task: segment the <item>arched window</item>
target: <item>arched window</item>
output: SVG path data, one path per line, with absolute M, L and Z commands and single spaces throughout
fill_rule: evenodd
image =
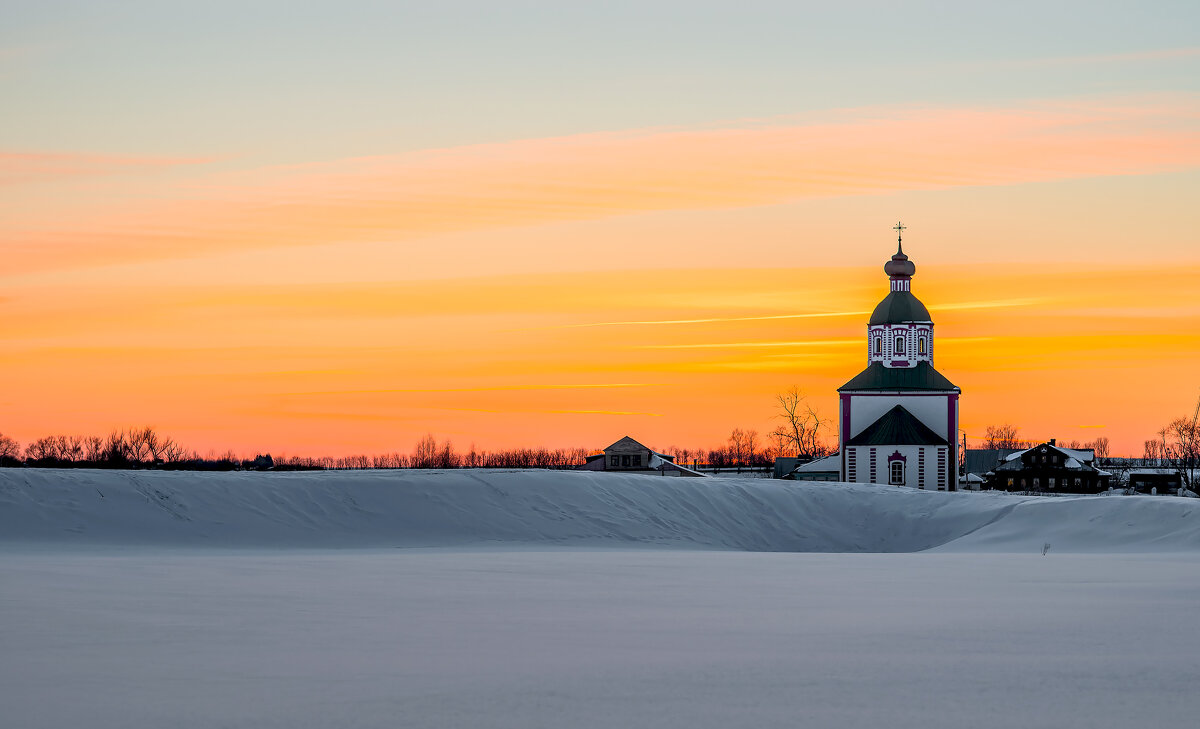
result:
M 923 336 L 919 338 L 919 345 L 918 352 L 921 356 L 926 354 L 926 338 Z
M 895 339 L 895 348 L 894 352 L 899 355 L 904 353 L 904 338 L 901 336 L 897 336 Z
M 882 337 L 877 336 L 875 339 L 875 355 L 882 355 Z
M 904 461 L 896 460 L 890 463 L 890 478 L 889 483 L 893 485 L 902 485 L 905 483 L 904 476 Z

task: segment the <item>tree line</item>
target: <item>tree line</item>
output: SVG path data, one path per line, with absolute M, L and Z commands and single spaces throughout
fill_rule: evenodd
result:
M 478 449 L 473 445 L 464 452 L 457 450 L 449 439 L 438 442 L 432 434 L 420 438 L 411 453 L 398 452 L 330 457 L 257 455 L 253 458 L 242 458 L 232 451 L 203 456 L 150 426 L 114 430 L 106 436 L 51 435 L 36 439 L 23 446 L 12 438 L 0 432 L 0 466 L 79 468 L 155 468 L 169 470 L 336 470 L 402 468 L 571 468 L 583 463 L 589 451 L 583 448 L 546 448 L 542 447 L 489 450 Z
M 1195 492 L 1197 485 L 1197 472 L 1200 468 L 1200 398 L 1192 415 L 1175 418 L 1144 442 L 1142 458 L 1114 458 L 1110 452 L 1109 438 L 1101 436 L 1091 441 L 1074 440 L 1057 442 L 1056 445 L 1070 449 L 1092 449 L 1098 461 L 1105 461 L 1110 465 L 1124 468 L 1139 467 L 1156 467 L 1169 469 L 1180 476 L 1185 487 Z M 984 449 L 998 449 L 1021 450 L 1037 446 L 1041 441 L 1021 440 L 1017 426 L 1009 424 L 987 427 L 981 445 Z

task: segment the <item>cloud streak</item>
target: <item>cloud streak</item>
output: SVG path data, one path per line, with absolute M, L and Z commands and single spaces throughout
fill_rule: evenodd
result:
M 688 129 L 651 129 L 528 140 L 211 175 L 186 187 L 148 190 L 144 200 L 76 219 L 66 198 L 58 210 L 19 215 L 0 230 L 13 246 L 8 268 L 14 272 L 199 255 L 213 251 L 382 240 L 399 244 L 432 234 L 594 219 L 653 211 L 714 209 L 777 204 L 807 199 L 1170 171 L 1200 167 L 1200 99 L 1192 95 L 1172 94 L 1139 99 L 1113 98 L 995 108 L 873 108 Z M 117 169 L 127 162 L 42 159 L 9 154 L 9 183 L 38 177 Z M 480 250 L 479 256 L 502 257 L 504 251 Z
M 155 170 L 186 165 L 194 165 L 212 162 L 212 158 L 188 158 L 116 156 L 64 153 L 28 152 L 0 152 L 0 187 L 12 187 L 25 184 L 82 177 L 94 177 L 133 172 Z

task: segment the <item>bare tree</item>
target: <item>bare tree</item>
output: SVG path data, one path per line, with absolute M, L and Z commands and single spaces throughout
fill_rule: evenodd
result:
M 829 424 L 807 400 L 805 395 L 794 385 L 787 392 L 777 395 L 779 411 L 776 417 L 782 420 L 781 425 L 770 435 L 780 441 L 780 452 L 790 452 L 799 457 L 815 457 L 827 455 L 832 451 L 823 441 L 821 433 Z
M 436 440 L 432 434 L 428 434 L 417 441 L 412 462 L 412 467 L 417 468 L 431 468 L 435 467 L 438 451 Z
M 82 440 L 84 455 L 83 460 L 94 463 L 102 460 L 104 452 L 104 440 L 97 436 L 85 436 Z
M 746 433 L 739 428 L 734 428 L 731 433 L 728 439 L 728 448 L 729 458 L 733 465 L 736 465 L 739 474 L 746 457 Z
M 19 442 L 10 437 L 0 433 L 0 465 L 10 463 L 14 463 L 20 459 L 21 450 Z
M 1190 490 L 1195 490 L 1194 472 L 1200 465 L 1200 400 L 1199 398 L 1192 418 L 1183 417 L 1175 419 L 1159 432 L 1159 446 L 1165 463 L 1180 475 L 1183 485 Z
M 1108 437 L 1100 436 L 1091 444 L 1094 454 L 1098 458 L 1108 458 L 1110 454 L 1110 442 Z
M 984 445 L 984 449 L 1015 449 L 1020 446 L 1020 442 L 1017 437 L 1018 435 L 1018 427 L 1010 424 L 995 426 L 988 425 L 985 432 Z

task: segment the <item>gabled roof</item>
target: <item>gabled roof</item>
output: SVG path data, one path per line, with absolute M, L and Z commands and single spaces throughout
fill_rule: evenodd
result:
M 866 369 L 839 388 L 839 392 L 849 390 L 900 390 L 959 391 L 959 388 L 938 372 L 927 362 L 920 362 L 913 368 L 887 368 L 880 362 L 872 362 Z
M 606 453 L 610 451 L 623 452 L 628 452 L 647 451 L 652 450 L 628 436 L 627 435 L 609 446 L 603 449 Z
M 995 468 L 1010 454 L 1020 452 L 1016 449 L 966 449 L 964 457 L 965 463 L 965 471 L 969 474 L 980 474 L 985 473 Z
M 813 472 L 823 473 L 826 472 L 838 472 L 840 465 L 840 459 L 839 455 L 835 454 L 830 456 L 820 457 L 795 467 L 792 472 L 806 473 Z
M 1025 468 L 1022 456 L 1027 453 L 1044 450 L 1058 455 L 1063 458 L 1062 467 L 1071 470 L 1104 472 L 1097 470 L 1092 463 L 1094 456 L 1092 451 L 1084 449 L 1068 449 L 1059 447 L 1046 442 L 1025 450 L 1014 452 L 1005 457 L 1005 461 L 993 470 L 998 471 L 1020 471 Z
M 851 446 L 932 445 L 949 445 L 946 439 L 939 436 L 927 426 L 900 405 L 896 405 L 872 424 L 846 443 Z

